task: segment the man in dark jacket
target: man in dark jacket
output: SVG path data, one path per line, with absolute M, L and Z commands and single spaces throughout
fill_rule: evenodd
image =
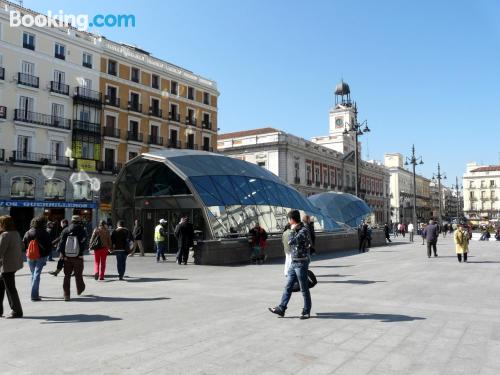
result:
M 384 231 L 385 237 L 388 242 L 392 242 L 390 238 L 390 230 L 388 225 L 387 222 L 384 226 Z
M 31 281 L 31 301 L 41 301 L 39 294 L 39 287 L 42 270 L 46 263 L 48 255 L 52 250 L 52 245 L 49 234 L 47 232 L 46 227 L 47 221 L 44 215 L 36 218 L 32 219 L 29 230 L 25 234 L 23 238 L 25 249 L 27 249 L 31 241 L 35 240 L 38 245 L 40 253 L 40 257 L 37 259 L 28 259 L 28 262 L 32 276 Z
M 85 284 L 83 278 L 84 261 L 83 256 L 85 249 L 85 244 L 87 235 L 84 226 L 82 225 L 81 218 L 77 215 L 73 215 L 69 226 L 63 229 L 58 246 L 58 250 L 64 260 L 64 275 L 63 288 L 65 301 L 70 301 L 70 282 L 72 273 L 74 273 L 77 290 L 77 294 L 81 295 L 85 289 Z M 65 248 L 72 243 L 71 238 L 69 242 L 68 240 L 70 236 L 76 239 L 79 249 L 78 256 L 73 256 L 65 252 L 69 249 Z
M 56 246 L 56 250 L 58 253 L 59 244 L 61 240 L 61 236 L 63 231 L 69 224 L 67 219 L 63 219 L 60 223 L 61 227 L 61 231 L 56 239 L 52 242 L 52 246 Z M 64 259 L 59 253 L 59 261 L 58 259 L 56 270 L 48 273 L 56 277 L 63 269 L 64 267 Z
M 310 260 L 310 253 L 309 251 L 311 243 L 309 230 L 301 221 L 299 210 L 293 210 L 288 213 L 289 223 L 291 227 L 288 244 L 289 244 L 292 261 L 288 269 L 286 286 L 281 299 L 280 305 L 268 309 L 273 313 L 283 317 L 292 294 L 294 284 L 298 281 L 304 300 L 304 305 L 300 319 L 307 319 L 310 317 L 311 303 L 311 297 L 309 289 L 308 272 L 308 268 Z
M 302 220 L 304 224 L 308 229 L 310 233 L 311 244 L 310 253 L 313 254 L 316 252 L 315 249 L 315 233 L 314 222 L 309 215 L 304 215 Z
M 117 224 L 117 228 L 112 232 L 111 237 L 113 252 L 116 256 L 117 262 L 117 269 L 119 277 L 119 280 L 123 280 L 126 268 L 126 262 L 128 253 L 130 250 L 129 244 L 132 240 L 132 236 L 129 230 L 125 227 L 125 223 L 123 220 L 119 220 Z
M 439 234 L 439 229 L 437 225 L 435 224 L 433 220 L 430 220 L 428 225 L 424 228 L 422 236 L 426 239 L 427 243 L 427 254 L 430 259 L 431 255 L 431 246 L 434 253 L 435 258 L 436 257 L 438 256 L 437 251 L 437 242 Z
M 177 225 L 174 231 L 176 237 L 178 242 L 177 263 L 180 265 L 182 262 L 186 266 L 189 253 L 189 248 L 193 246 L 194 242 L 194 227 L 189 221 L 188 217 L 182 217 L 180 222 Z
M 133 231 L 132 233 L 134 244 L 133 248 L 129 256 L 134 256 L 134 255 L 136 251 L 138 247 L 141 254 L 139 255 L 144 256 L 144 250 L 142 241 L 143 237 L 143 227 L 140 223 L 138 219 L 135 219 Z
M 359 247 L 359 253 L 367 251 L 366 250 L 366 248 L 368 240 L 369 233 L 368 232 L 368 225 L 364 222 L 363 221 L 358 229 Z

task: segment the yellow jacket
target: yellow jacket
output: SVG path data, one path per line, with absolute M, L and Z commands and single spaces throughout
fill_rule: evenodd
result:
M 459 254 L 463 254 L 468 252 L 468 244 L 469 242 L 468 233 L 462 229 L 456 229 L 454 233 L 454 239 L 456 247 L 456 253 Z

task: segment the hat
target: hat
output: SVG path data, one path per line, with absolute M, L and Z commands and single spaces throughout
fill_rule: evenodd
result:
M 79 222 L 81 221 L 81 217 L 78 215 L 73 215 L 71 219 L 72 222 Z
M 166 224 L 167 222 L 168 221 L 164 219 L 160 219 L 159 222 L 161 224 Z

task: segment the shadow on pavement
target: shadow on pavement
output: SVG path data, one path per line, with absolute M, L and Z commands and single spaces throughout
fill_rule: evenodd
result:
M 347 284 L 364 285 L 376 283 L 382 283 L 387 281 L 383 281 L 363 280 L 351 280 L 335 281 L 331 280 L 333 281 L 318 281 L 318 283 L 332 283 Z
M 308 268 L 338 268 L 353 267 L 353 265 L 313 265 Z
M 71 299 L 72 302 L 147 302 L 164 300 L 168 300 L 171 298 L 167 297 L 144 298 L 126 297 L 111 297 L 91 295 L 84 295 L 84 296 L 72 298 Z
M 94 314 L 95 315 L 79 314 L 75 314 L 73 315 L 47 316 L 24 316 L 24 319 L 43 320 L 42 324 L 70 323 L 83 323 L 98 322 L 115 321 L 122 320 L 121 318 L 117 318 L 106 315 Z
M 325 277 L 345 277 L 352 276 L 354 275 L 350 275 L 334 274 L 326 274 L 322 275 L 316 275 L 315 274 L 316 278 Z
M 500 262 L 496 261 L 468 261 L 465 263 L 470 263 L 487 264 L 493 264 L 500 263 Z
M 365 313 L 343 312 L 334 312 L 330 313 L 317 313 L 316 316 L 311 316 L 311 318 L 324 319 L 335 319 L 358 320 L 377 320 L 381 322 L 399 322 L 419 320 L 425 320 L 426 318 L 395 314 L 377 314 Z
M 150 277 L 134 277 L 124 276 L 124 280 L 122 281 L 131 282 L 135 282 L 139 283 L 146 282 L 154 282 L 175 281 L 185 281 L 189 279 L 181 278 L 172 278 Z M 106 274 L 104 282 L 110 282 L 119 281 L 119 276 L 117 275 L 107 275 Z M 85 277 L 94 279 L 94 275 L 85 275 Z

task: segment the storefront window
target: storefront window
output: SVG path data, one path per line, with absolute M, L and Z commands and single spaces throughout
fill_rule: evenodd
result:
M 91 182 L 87 180 L 85 181 L 80 181 L 76 182 L 73 184 L 74 192 L 74 199 L 77 200 L 92 200 L 92 193 Z
M 65 193 L 66 185 L 64 181 L 57 179 L 46 179 L 44 185 L 44 198 L 47 199 L 64 199 L 65 195 Z
M 18 177 L 13 177 L 11 180 L 11 197 L 22 198 L 35 198 L 35 181 L 32 177 L 20 176 Z

